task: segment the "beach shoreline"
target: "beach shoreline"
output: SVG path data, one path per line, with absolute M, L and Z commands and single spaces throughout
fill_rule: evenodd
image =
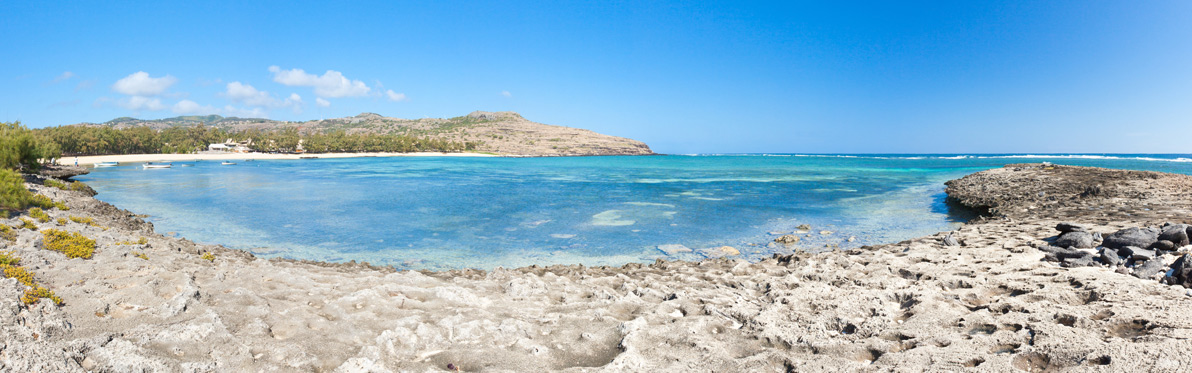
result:
M 202 153 L 180 154 L 137 154 L 64 157 L 56 160 L 56 164 L 63 165 L 75 165 L 76 157 L 79 166 L 86 166 L 104 162 L 132 163 L 159 162 L 213 161 L 254 160 L 288 160 L 307 159 L 381 157 L 501 157 L 501 155 L 471 152 L 453 153 L 427 152 L 412 152 L 408 153 L 390 152 L 331 153 L 290 154 L 272 153 L 257 153 Z
M 666 260 L 613 267 L 558 265 L 491 270 L 401 271 L 359 263 L 327 263 L 254 257 L 251 253 L 157 234 L 150 222 L 85 194 L 29 182 L 28 187 L 70 208 L 47 210 L 47 222 L 29 222 L 40 230 L 16 229 L 15 241 L 1 241 L 46 286 L 66 302 L 60 307 L 47 300 L 24 306 L 18 299 L 25 286 L 12 279 L 0 279 L 0 331 L 5 336 L 0 371 L 216 371 L 305 370 L 360 372 L 461 370 L 564 371 L 815 371 L 922 370 L 1045 371 L 1069 368 L 1109 371 L 1171 370 L 1192 364 L 1192 357 L 1180 352 L 1192 347 L 1192 299 L 1184 288 L 1120 272 L 1125 267 L 1061 266 L 1048 259 L 1060 223 L 1079 223 L 1084 230 L 1107 235 L 1125 228 L 1192 220 L 1192 176 L 1050 165 L 1009 165 L 948 182 L 948 194 L 962 204 L 992 213 L 955 230 L 894 243 L 813 254 L 798 252 L 753 262 L 728 257 L 691 262 Z M 77 232 L 98 242 L 91 259 L 67 259 L 60 253 L 42 249 L 41 232 L 52 228 Z

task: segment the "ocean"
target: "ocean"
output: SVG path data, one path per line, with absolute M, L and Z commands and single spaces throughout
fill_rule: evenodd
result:
M 945 202 L 944 181 L 1011 163 L 1037 162 L 1192 174 L 1192 155 L 1028 155 L 874 155 L 712 154 L 651 156 L 543 158 L 402 157 L 253 161 L 224 166 L 217 161 L 175 162 L 171 169 L 142 169 L 138 163 L 98 169 L 78 178 L 99 192 L 96 198 L 149 217 L 159 233 L 251 251 L 259 256 L 345 262 L 353 260 L 405 269 L 442 269 L 512 267 L 559 264 L 612 265 L 668 259 L 700 260 L 707 249 L 730 245 L 740 251 L 740 258 L 754 260 L 793 250 L 820 251 L 892 242 L 954 229 L 972 215 Z M 770 244 L 780 234 L 791 233 L 804 223 L 812 228 L 790 247 Z

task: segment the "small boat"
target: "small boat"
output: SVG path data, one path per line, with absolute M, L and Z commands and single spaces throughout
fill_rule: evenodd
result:
M 224 161 L 220 164 L 223 165 L 237 165 L 235 164 L 237 163 L 228 161 Z
M 173 166 L 172 165 L 168 163 L 164 164 L 154 164 L 150 162 L 148 162 L 143 165 L 144 170 L 145 169 L 155 169 L 170 168 Z
M 118 162 L 99 162 L 94 164 L 94 167 L 114 167 L 118 165 Z

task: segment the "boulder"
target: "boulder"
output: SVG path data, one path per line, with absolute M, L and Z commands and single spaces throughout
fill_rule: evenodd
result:
M 1124 258 L 1129 258 L 1131 261 L 1136 263 L 1150 260 L 1156 257 L 1155 251 L 1133 246 L 1127 246 L 1118 250 L 1119 255 Z
M 1189 225 L 1181 224 L 1173 224 L 1164 227 L 1161 232 L 1158 238 L 1161 241 L 1165 240 L 1173 243 L 1174 247 L 1181 247 L 1190 244 L 1188 231 L 1190 227 Z
M 774 239 L 774 242 L 786 245 L 797 243 L 801 239 L 797 236 L 792 234 L 786 234 Z
M 1187 288 L 1192 288 L 1192 254 L 1185 254 L 1175 261 L 1171 266 L 1172 271 L 1168 279 L 1168 283 L 1181 285 Z
M 1102 263 L 1106 265 L 1111 267 L 1115 267 L 1121 265 L 1125 260 L 1120 256 L 1116 250 L 1107 248 L 1101 247 L 1099 251 L 1100 251 L 1100 258 Z
M 1136 277 L 1144 279 L 1149 279 L 1160 273 L 1165 272 L 1166 268 L 1161 259 L 1155 258 L 1149 260 L 1135 268 L 1132 274 Z
M 952 233 L 950 233 L 942 239 L 943 244 L 946 246 L 960 246 L 961 244 L 958 239 L 955 238 Z
M 1150 248 L 1161 251 L 1171 251 L 1176 249 L 1176 245 L 1170 241 L 1166 240 L 1160 240 L 1153 244 Z
M 1048 245 L 1040 247 L 1038 249 L 1048 254 L 1048 259 L 1055 261 L 1061 261 L 1070 258 L 1079 258 L 1090 254 L 1084 251 L 1071 249 Z
M 1066 258 L 1061 262 L 1061 266 L 1066 267 L 1084 267 L 1097 265 L 1093 255 L 1087 253 L 1083 256 L 1077 257 L 1072 257 Z
M 1063 222 L 1056 225 L 1055 229 L 1063 233 L 1074 232 L 1086 232 L 1089 230 L 1084 226 L 1073 223 Z
M 1057 246 L 1068 248 L 1091 248 L 1095 246 L 1093 235 L 1085 231 L 1070 231 L 1060 235 L 1055 242 L 1056 247 Z
M 1149 247 L 1159 240 L 1160 231 L 1153 228 L 1139 228 L 1135 227 L 1123 229 L 1104 238 L 1102 245 L 1106 247 L 1117 249 L 1129 246 L 1133 246 L 1142 248 Z

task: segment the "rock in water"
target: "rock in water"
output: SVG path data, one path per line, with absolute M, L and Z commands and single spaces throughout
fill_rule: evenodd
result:
M 1074 232 L 1086 232 L 1088 231 L 1086 227 L 1072 223 L 1066 222 L 1057 224 L 1055 229 L 1063 233 Z
M 1149 247 L 1159 240 L 1159 230 L 1152 228 L 1138 228 L 1127 228 L 1114 233 L 1104 238 L 1103 246 L 1116 249 L 1131 246 L 1143 248 Z
M 666 244 L 664 245 L 658 245 L 657 248 L 662 251 L 668 255 L 673 256 L 680 253 L 687 253 L 693 251 L 689 248 L 680 244 Z
M 1054 245 L 1067 248 L 1090 248 L 1094 247 L 1094 240 L 1092 235 L 1085 231 L 1070 231 L 1060 235 L 1056 241 Z
M 1161 259 L 1155 258 L 1149 260 L 1135 268 L 1133 275 L 1139 278 L 1145 279 L 1149 279 L 1162 272 L 1166 269 Z
M 788 234 L 778 237 L 773 241 L 779 243 L 786 245 L 797 243 L 801 239 L 797 236 L 792 234 Z
M 728 256 L 735 256 L 741 254 L 738 250 L 730 246 L 720 246 L 722 247 L 704 249 L 700 250 L 700 253 L 705 256 L 711 258 L 718 258 Z
M 1174 225 L 1169 225 L 1163 228 L 1161 233 L 1158 237 L 1159 240 L 1164 240 L 1169 241 L 1174 244 L 1174 247 L 1181 247 L 1190 244 L 1188 232 L 1191 226 L 1183 224 L 1172 224 Z

